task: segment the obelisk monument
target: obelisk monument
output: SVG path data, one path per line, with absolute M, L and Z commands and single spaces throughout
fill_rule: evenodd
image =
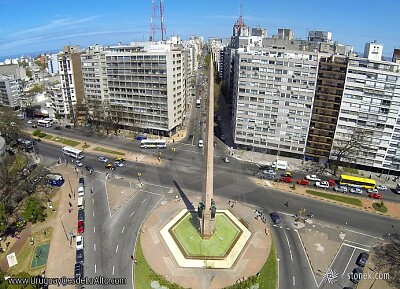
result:
M 209 88 L 206 111 L 206 126 L 204 146 L 204 179 L 202 195 L 202 199 L 199 205 L 199 210 L 198 214 L 200 221 L 201 228 L 200 229 L 201 236 L 205 239 L 210 238 L 214 232 L 215 222 L 215 216 L 216 208 L 213 199 L 213 150 L 214 128 L 213 122 L 214 106 L 214 73 L 213 60 L 211 55 L 209 66 Z

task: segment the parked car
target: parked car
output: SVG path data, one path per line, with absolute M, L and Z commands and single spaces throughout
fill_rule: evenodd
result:
M 199 140 L 198 145 L 199 148 L 202 148 L 204 146 L 203 141 L 204 140 Z
M 276 171 L 271 169 L 267 170 L 263 170 L 262 173 L 264 174 L 268 174 L 276 176 L 274 175 L 276 175 Z
M 335 186 L 334 189 L 334 191 L 339 192 L 346 193 L 348 190 L 346 186 L 340 185 L 339 186 Z
M 363 272 L 363 268 L 357 267 L 359 268 L 355 268 L 352 272 L 350 276 L 350 279 L 353 283 L 358 284 L 360 282 Z
M 67 124 L 66 126 L 65 124 L 65 128 L 70 129 L 72 128 L 71 125 Z
M 261 179 L 265 179 L 274 180 L 275 178 L 275 174 L 265 174 L 261 172 L 259 178 Z
M 321 179 L 322 178 L 320 178 L 315 175 L 306 175 L 305 179 L 312 181 L 319 181 L 320 183 Z
M 361 267 L 365 267 L 366 264 L 369 257 L 369 254 L 367 252 L 364 252 L 360 253 L 356 261 L 356 264 Z
M 329 183 L 329 186 L 334 186 L 335 185 L 335 181 L 333 179 L 330 179 L 326 181 Z
M 279 224 L 281 223 L 281 219 L 279 215 L 277 214 L 279 213 L 274 212 L 270 214 L 270 216 L 274 224 Z
M 259 165 L 259 170 L 263 171 L 266 170 L 272 170 L 273 169 L 272 166 L 268 165 L 261 165 L 260 167 Z
M 59 126 L 54 127 L 55 130 L 61 130 L 63 129 Z
M 384 185 L 379 185 L 375 188 L 378 190 L 385 191 L 387 190 L 387 187 Z
M 85 169 L 90 172 L 91 170 L 93 173 L 94 169 L 91 165 L 87 165 L 86 164 Z
M 85 181 L 84 183 L 84 179 L 85 178 L 81 177 L 79 179 L 79 185 L 85 186 L 84 185 Z
M 83 166 L 83 163 L 81 161 L 77 160 L 74 161 L 76 162 L 74 162 L 76 166 L 81 167 Z
M 75 264 L 74 269 L 74 278 L 77 279 L 83 277 L 83 265 L 79 262 Z
M 359 188 L 352 188 L 351 190 L 350 188 L 350 193 L 358 194 L 362 194 L 363 190 Z
M 76 250 L 83 249 L 83 236 L 76 236 Z
M 78 233 L 80 234 L 84 233 L 84 221 L 78 221 Z
M 228 157 L 226 155 L 224 158 L 223 156 L 223 160 L 225 163 L 229 163 L 230 161 Z
M 84 216 L 85 214 L 83 209 L 79 209 L 78 212 L 78 221 L 83 221 L 84 223 L 84 218 L 85 218 Z
M 377 193 L 371 193 L 373 192 L 369 193 L 369 197 L 375 199 L 379 199 L 379 200 L 383 199 L 382 195 L 376 192 Z
M 376 189 L 368 189 L 367 192 L 370 193 L 378 193 L 378 190 Z
M 309 185 L 309 181 L 304 179 L 299 179 L 298 181 L 297 179 L 297 184 L 302 185 Z
M 99 157 L 99 161 L 104 163 L 108 162 L 108 158 L 101 156 Z
M 80 250 L 76 250 L 76 263 L 80 263 L 80 264 L 84 263 L 84 253 L 83 249 L 78 249 Z
M 321 182 L 319 181 L 315 183 L 315 186 L 319 188 L 321 188 L 328 189 L 329 187 L 329 183 L 327 181 L 323 181 Z
M 293 181 L 294 180 L 290 177 L 281 177 L 280 180 L 282 182 L 288 183 L 292 183 Z
M 85 190 L 83 186 L 79 186 L 81 187 L 78 187 L 78 197 L 83 197 L 85 193 Z

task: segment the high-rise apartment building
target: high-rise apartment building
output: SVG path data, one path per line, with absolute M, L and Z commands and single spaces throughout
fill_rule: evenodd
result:
M 21 79 L 13 75 L 0 75 L 0 105 L 12 107 L 14 109 L 18 109 L 20 106 L 20 97 L 22 93 Z

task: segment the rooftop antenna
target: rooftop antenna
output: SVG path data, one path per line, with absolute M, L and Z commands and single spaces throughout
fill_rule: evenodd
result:
M 149 40 L 151 41 L 155 41 L 160 40 L 165 41 L 166 35 L 166 28 L 164 20 L 164 5 L 163 0 L 152 0 L 152 13 L 151 17 L 150 34 Z M 159 37 L 159 33 L 161 33 L 161 38 Z

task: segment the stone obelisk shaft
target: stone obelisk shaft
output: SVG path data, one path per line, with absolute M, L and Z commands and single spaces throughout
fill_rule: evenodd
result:
M 201 233 L 203 238 L 210 238 L 214 231 L 215 220 L 211 218 L 211 201 L 213 198 L 213 150 L 214 128 L 213 124 L 214 104 L 214 70 L 212 57 L 210 58 L 209 73 L 209 89 L 207 102 L 206 125 L 204 153 L 204 179 L 202 195 L 202 201 L 205 206 L 203 213 L 201 228 Z

